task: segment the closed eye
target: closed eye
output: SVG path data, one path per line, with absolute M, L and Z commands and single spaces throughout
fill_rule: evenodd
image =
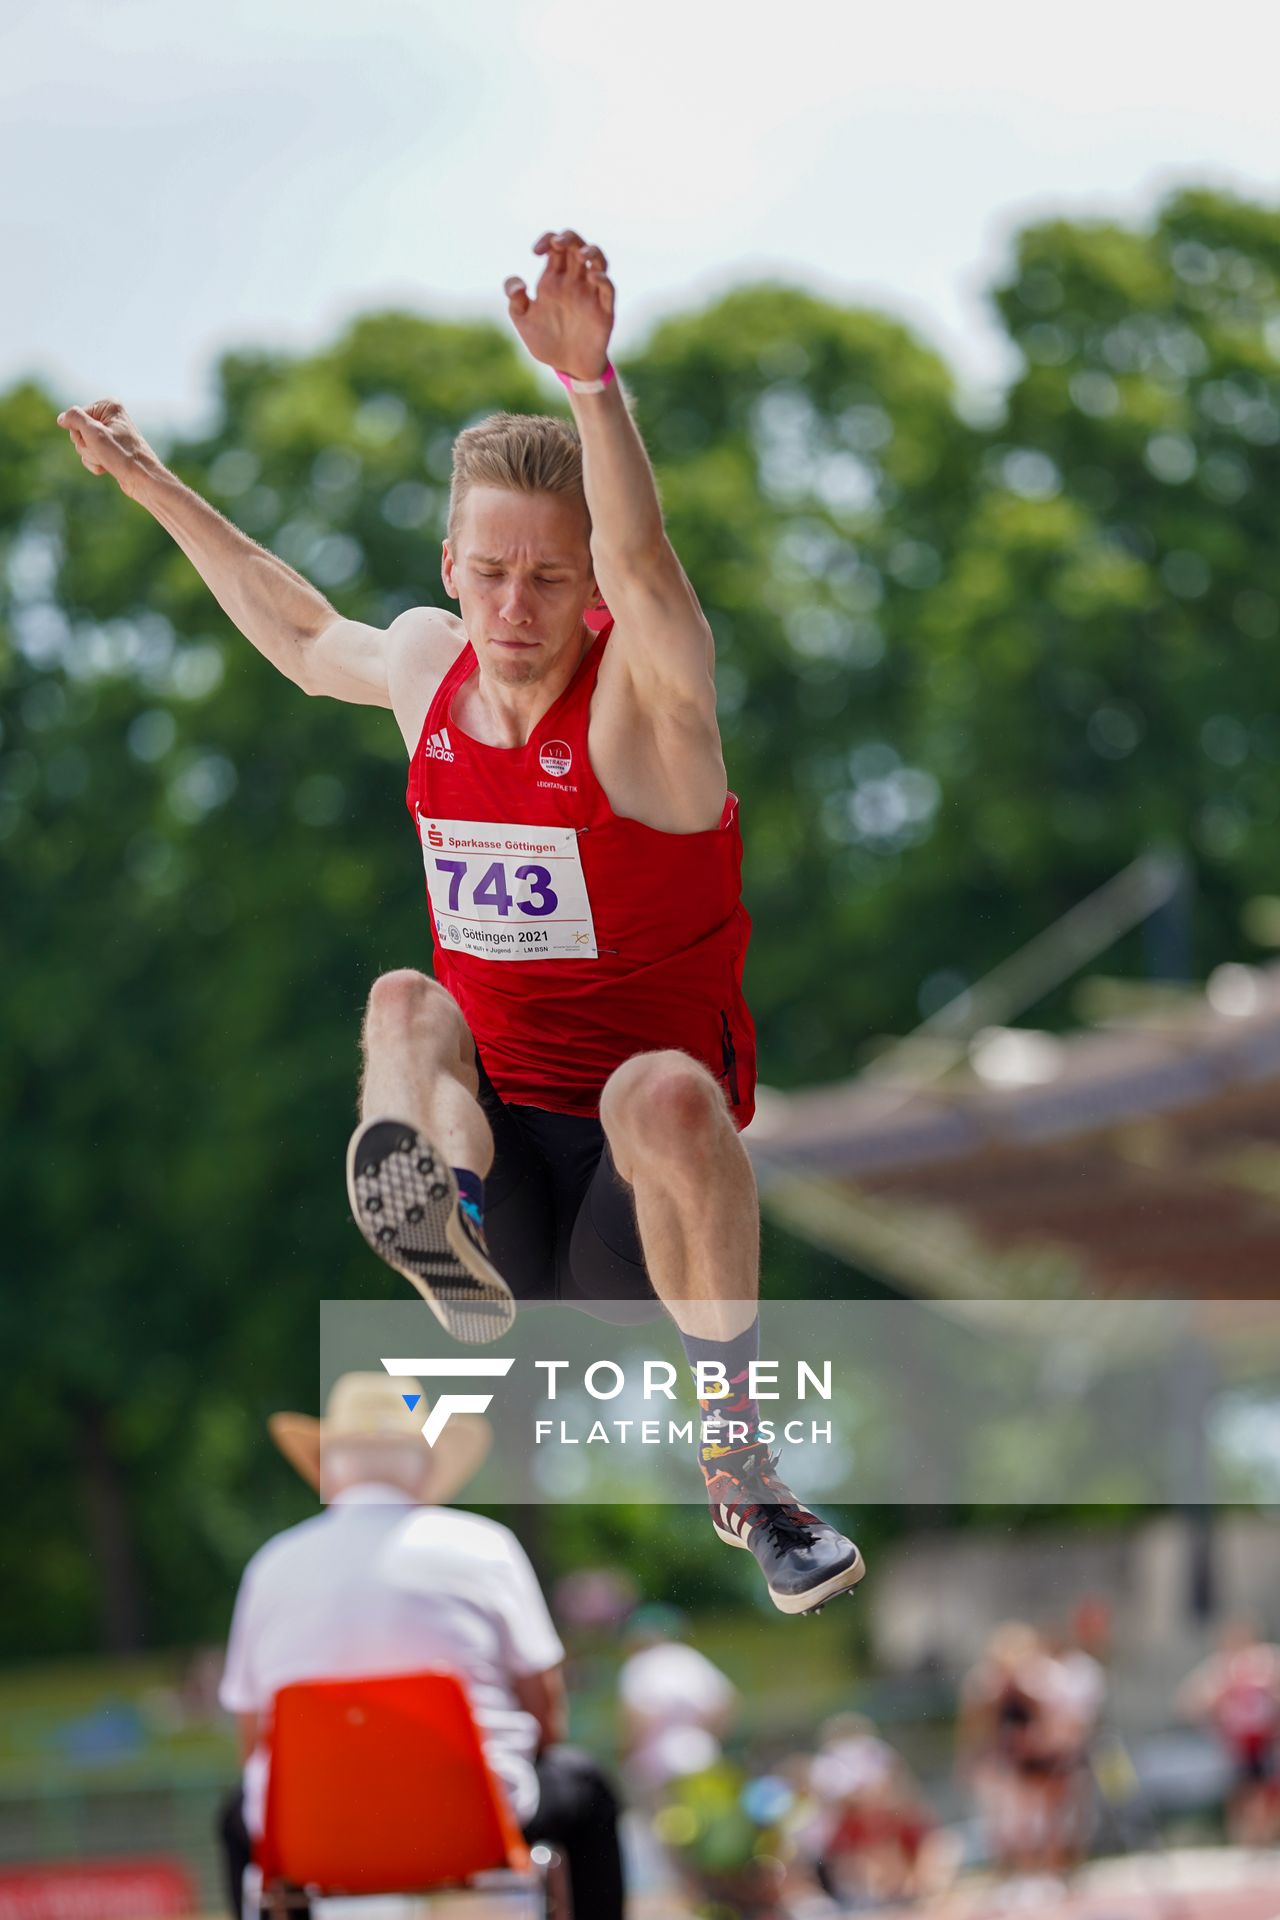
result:
M 566 584 L 566 576 L 535 576 L 535 583 L 547 586 L 557 586 Z M 503 578 L 504 574 L 501 570 L 483 569 L 477 568 L 476 572 L 478 577 L 488 580 L 495 580 Z

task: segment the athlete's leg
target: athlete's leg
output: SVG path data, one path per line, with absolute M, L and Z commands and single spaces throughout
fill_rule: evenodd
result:
M 512 1292 L 491 1261 L 480 1223 L 484 1176 L 493 1161 L 493 1133 L 476 1097 L 479 1085 L 474 1045 L 457 1005 L 444 990 L 424 976 L 407 970 L 383 976 L 372 989 L 364 1030 L 361 1120 L 347 1152 L 348 1191 L 356 1221 L 373 1250 L 416 1286 L 448 1331 L 457 1339 L 484 1342 L 508 1330 L 516 1313 Z
M 865 1567 L 855 1544 L 798 1502 L 777 1471 L 777 1459 L 757 1437 L 759 1414 L 749 1390 L 749 1368 L 758 1351 L 757 1319 L 759 1212 L 753 1172 L 720 1087 L 702 1064 L 679 1052 L 664 1050 L 632 1057 L 613 1073 L 602 1092 L 601 1120 L 618 1174 L 632 1186 L 640 1238 L 651 1283 L 679 1328 L 690 1364 L 718 1362 L 730 1390 L 725 1397 L 701 1396 L 703 1438 L 699 1454 L 714 1526 L 723 1542 L 750 1550 L 763 1570 L 774 1604 L 787 1613 L 809 1612 L 861 1580 Z
M 704 1425 L 717 1422 L 718 1432 L 702 1441 L 700 1461 L 752 1440 L 759 1413 L 746 1390 L 750 1363 L 758 1357 L 758 1204 L 753 1172 L 720 1088 L 704 1066 L 686 1054 L 669 1050 L 636 1055 L 614 1072 L 602 1093 L 601 1118 L 617 1172 L 631 1186 L 643 1256 L 651 1284 L 679 1328 L 690 1364 L 715 1363 L 724 1368 L 732 1392 L 701 1396 Z
M 432 1141 L 452 1167 L 469 1169 L 483 1179 L 493 1162 L 493 1136 L 478 1099 L 479 1082 L 474 1042 L 457 1003 L 445 989 L 419 972 L 402 968 L 379 977 L 371 990 L 362 1031 L 361 1121 L 392 1117 L 410 1122 Z
M 725 1342 L 749 1329 L 755 1320 L 758 1285 L 759 1215 L 754 1174 L 719 1085 L 700 1063 L 680 1052 L 660 1051 L 636 1055 L 614 1071 L 601 1094 L 601 1119 L 618 1173 L 633 1189 L 638 1226 L 651 1284 L 684 1334 Z

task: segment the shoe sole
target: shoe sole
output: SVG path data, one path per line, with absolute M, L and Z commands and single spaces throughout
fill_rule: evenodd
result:
M 766 1581 L 766 1588 L 775 1607 L 788 1615 L 797 1616 L 816 1611 L 833 1598 L 856 1587 L 866 1574 L 866 1564 L 855 1546 L 856 1560 L 817 1586 L 801 1594 L 788 1595 L 779 1593 Z M 750 1552 L 750 1542 L 723 1528 L 713 1520 L 713 1529 L 724 1544 Z
M 462 1222 L 454 1173 L 424 1138 L 409 1124 L 383 1120 L 364 1123 L 350 1139 L 347 1156 L 347 1189 L 355 1221 L 374 1253 L 415 1287 L 451 1337 L 470 1344 L 486 1343 L 511 1330 L 517 1307 L 507 1283 L 469 1238 Z

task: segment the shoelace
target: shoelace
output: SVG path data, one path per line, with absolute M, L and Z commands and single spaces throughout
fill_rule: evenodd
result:
M 751 1505 L 745 1510 L 755 1524 L 755 1514 L 775 1545 L 781 1549 L 791 1546 L 811 1546 L 815 1540 L 816 1517 L 799 1506 L 790 1490 L 776 1473 L 780 1456 L 766 1452 L 762 1458 L 757 1457 L 736 1476 Z
M 816 1536 L 813 1529 L 778 1505 L 765 1506 L 761 1523 L 777 1548 L 783 1550 L 790 1546 L 809 1547 L 814 1544 Z

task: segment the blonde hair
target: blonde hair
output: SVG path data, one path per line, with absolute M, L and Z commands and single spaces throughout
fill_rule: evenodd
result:
M 451 545 L 456 541 L 459 512 L 471 487 L 488 486 L 526 493 L 544 492 L 577 500 L 581 505 L 589 538 L 590 524 L 583 483 L 582 449 L 577 433 L 561 420 L 545 416 L 498 413 L 461 432 L 454 443 L 447 530 Z

